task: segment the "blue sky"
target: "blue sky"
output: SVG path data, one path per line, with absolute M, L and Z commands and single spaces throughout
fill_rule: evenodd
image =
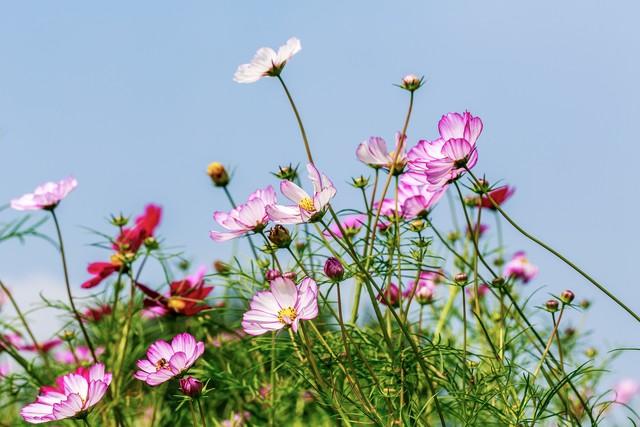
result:
M 517 186 L 516 196 L 506 207 L 523 225 L 575 260 L 639 312 L 636 270 L 638 189 L 639 170 L 633 166 L 640 153 L 637 141 L 637 117 L 640 111 L 638 2 L 550 1 L 528 2 L 483 1 L 415 2 L 201 2 L 138 1 L 134 2 L 0 2 L 0 154 L 0 201 L 30 191 L 38 183 L 73 173 L 81 184 L 60 209 L 75 284 L 84 280 L 86 263 L 105 255 L 87 244 L 96 240 L 80 226 L 108 229 L 103 220 L 112 212 L 138 213 L 151 200 L 165 207 L 162 235 L 176 245 L 184 245 L 197 261 L 206 263 L 229 252 L 231 245 L 216 245 L 208 239 L 212 211 L 228 207 L 221 192 L 213 191 L 203 172 L 208 162 L 217 159 L 235 168 L 232 191 L 239 200 L 258 186 L 276 182 L 269 174 L 280 164 L 304 162 L 304 153 L 289 107 L 275 80 L 242 86 L 231 81 L 236 65 L 248 61 L 259 46 L 278 46 L 293 34 L 302 40 L 303 49 L 286 68 L 285 77 L 301 109 L 319 166 L 339 185 L 337 204 L 344 207 L 358 195 L 345 184 L 351 176 L 367 171 L 353 156 L 356 145 L 371 134 L 391 139 L 402 123 L 407 95 L 392 85 L 409 72 L 425 75 L 428 84 L 419 92 L 408 140 L 434 137 L 437 121 L 443 113 L 468 109 L 485 121 L 476 171 Z M 603 350 L 616 345 L 639 346 L 639 325 L 557 260 L 505 227 L 510 251 L 525 249 L 542 270 L 533 286 L 545 286 L 538 298 L 569 288 L 595 302 L 585 324 L 595 329 L 594 341 Z M 27 302 L 30 294 L 62 291 L 60 266 L 51 249 L 40 241 L 25 246 L 14 243 L 0 245 L 0 274 Z M 617 362 L 615 378 L 636 373 L 637 355 L 630 353 Z M 435 214 L 446 225 L 444 205 Z M 2 212 L 2 221 L 15 217 L 13 213 Z

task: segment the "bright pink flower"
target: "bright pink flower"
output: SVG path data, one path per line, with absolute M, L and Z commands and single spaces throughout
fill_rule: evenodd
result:
M 54 357 L 56 361 L 65 364 L 74 364 L 81 363 L 92 362 L 93 360 L 91 352 L 89 348 L 85 346 L 76 346 L 73 352 L 70 350 L 66 350 L 56 353 Z M 105 350 L 103 347 L 97 347 L 95 350 L 96 356 L 99 356 L 103 354 Z
M 214 213 L 214 219 L 220 226 L 228 230 L 227 232 L 210 231 L 210 238 L 218 242 L 225 241 L 242 236 L 248 233 L 262 231 L 270 221 L 266 211 L 268 207 L 277 203 L 275 191 L 271 185 L 267 187 L 256 191 L 250 195 L 247 202 L 238 206 L 234 209 L 227 213 L 218 211 Z
M 497 205 L 501 205 L 509 199 L 515 192 L 515 187 L 505 186 L 498 187 L 488 192 L 492 199 Z M 483 195 L 480 200 L 480 206 L 483 208 L 488 208 L 494 210 L 496 209 L 493 204 L 487 195 Z
M 442 188 L 436 189 L 426 185 L 414 185 L 410 179 L 405 179 L 403 175 L 398 187 L 398 201 L 397 199 L 398 214 L 405 219 L 409 219 L 424 215 L 439 201 L 444 194 L 446 188 Z M 396 200 L 394 196 L 393 198 L 382 199 L 382 202 L 374 202 L 374 209 L 380 209 L 381 215 L 389 217 L 395 216 L 396 212 Z
M 260 335 L 271 331 L 275 331 L 290 326 L 295 333 L 301 320 L 309 320 L 318 316 L 317 296 L 318 292 L 316 282 L 310 278 L 303 279 L 299 286 L 289 279 L 283 278 L 278 278 L 269 283 L 271 288 L 267 291 L 259 291 L 253 297 L 250 303 L 250 309 L 243 314 L 242 326 L 245 332 L 251 335 Z
M 396 307 L 399 305 L 400 297 L 400 291 L 398 287 L 395 283 L 389 283 L 384 289 L 382 293 L 378 295 L 377 299 L 381 303 L 388 306 Z
M 321 219 L 324 214 L 329 201 L 335 196 L 336 190 L 329 178 L 319 172 L 313 164 L 310 163 L 306 166 L 309 173 L 309 178 L 313 184 L 314 191 L 312 197 L 297 185 L 290 181 L 286 180 L 282 181 L 280 188 L 284 196 L 296 204 L 292 206 L 286 206 L 274 204 L 266 209 L 270 219 L 279 224 L 296 224 L 306 222 L 313 222 Z
M 420 278 L 417 283 L 417 287 L 414 281 L 408 282 L 408 288 L 403 294 L 404 297 L 409 298 L 413 293 L 413 298 L 420 304 L 428 304 L 432 302 L 435 295 L 436 283 L 439 278 L 439 273 L 430 271 L 426 271 L 420 273 Z
M 155 386 L 165 382 L 181 374 L 191 367 L 195 362 L 204 352 L 204 342 L 196 342 L 194 337 L 188 333 L 181 333 L 173 338 L 170 344 L 162 340 L 158 340 L 150 346 L 147 352 L 147 359 L 141 359 L 137 361 L 137 366 L 139 370 L 134 374 L 134 378 L 145 382 L 151 386 Z
M 0 362 L 0 378 L 2 378 L 6 377 L 10 374 L 11 370 L 11 365 L 7 362 Z
M 25 351 L 35 352 L 40 351 L 47 353 L 54 348 L 60 345 L 63 341 L 58 338 L 53 338 L 53 339 L 41 342 L 38 342 L 38 348 L 32 343 L 18 346 L 18 349 Z
M 631 401 L 636 395 L 640 393 L 640 383 L 632 379 L 623 379 L 615 385 L 613 390 L 614 394 L 614 401 L 619 404 L 623 404 L 625 405 L 631 402 Z
M 41 388 L 40 393 L 36 401 L 22 408 L 20 414 L 26 422 L 35 424 L 78 417 L 86 414 L 88 410 L 99 402 L 104 396 L 111 382 L 112 374 L 105 372 L 104 365 L 99 363 L 87 368 L 78 368 L 75 372 L 58 378 L 55 386 L 45 386 Z
M 394 168 L 394 173 L 398 174 L 402 172 L 406 164 L 406 158 L 405 147 L 406 135 L 400 142 L 400 131 L 395 134 L 395 149 L 392 151 L 388 151 L 386 141 L 380 137 L 371 137 L 359 145 L 356 151 L 356 155 L 360 161 L 375 168 L 384 168 L 388 170 L 391 168 L 397 150 L 400 149 Z
M 199 379 L 189 376 L 179 380 L 180 389 L 184 395 L 194 398 L 199 396 L 201 393 L 204 385 Z
M 349 238 L 354 237 L 359 231 L 366 223 L 366 216 L 361 214 L 352 215 L 346 216 L 340 219 L 340 223 L 345 232 Z M 325 230 L 323 233 L 326 237 L 333 237 L 332 234 L 339 238 L 343 237 L 339 227 L 337 223 L 333 222 L 329 227 L 330 232 Z
M 466 112 L 462 114 L 452 113 L 443 116 L 438 125 L 440 138 L 432 141 L 422 140 L 413 148 L 408 153 L 410 176 L 417 182 L 437 188 L 442 187 L 458 178 L 464 172 L 465 167 L 471 169 L 477 162 L 476 142 L 483 128 L 481 119 Z
M 272 48 L 264 47 L 258 50 L 250 63 L 240 65 L 237 69 L 234 75 L 234 81 L 241 83 L 253 83 L 266 76 L 274 76 L 279 75 L 288 60 L 301 50 L 301 43 L 297 38 L 292 37 L 282 46 L 276 52 Z
M 52 209 L 76 187 L 78 183 L 74 177 L 68 177 L 57 182 L 48 182 L 41 185 L 36 188 L 33 193 L 28 193 L 18 198 L 11 200 L 11 207 L 16 210 L 24 211 L 29 210 Z
M 524 284 L 533 279 L 538 273 L 538 267 L 530 263 L 523 251 L 520 251 L 515 253 L 511 260 L 505 265 L 504 274 L 507 277 L 512 277 L 523 280 Z
M 10 334 L 6 334 L 2 335 L 3 341 L 4 342 L 5 342 L 10 346 L 16 348 L 14 349 L 19 349 L 22 345 L 23 341 L 22 336 L 17 333 L 8 333 Z M 0 344 L 0 351 L 4 351 L 5 349 L 3 345 L 4 344 Z

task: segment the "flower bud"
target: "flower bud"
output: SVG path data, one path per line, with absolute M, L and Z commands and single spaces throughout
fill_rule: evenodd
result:
M 422 86 L 423 79 L 413 74 L 410 74 L 405 76 L 402 80 L 400 87 L 404 89 L 412 92 L 418 89 Z
M 222 164 L 218 162 L 213 162 L 208 165 L 207 170 L 207 174 L 211 179 L 215 186 L 222 187 L 226 187 L 230 180 L 230 178 L 226 170 Z
M 298 241 L 295 243 L 295 247 L 298 252 L 301 253 L 306 249 L 307 245 L 308 244 L 304 241 Z
M 591 306 L 591 301 L 587 299 L 583 299 L 585 300 L 580 301 L 580 307 L 586 310 L 587 309 Z
M 150 251 L 155 250 L 159 248 L 159 242 L 152 236 L 145 238 L 144 243 L 145 247 Z
M 265 279 L 270 282 L 278 278 L 283 277 L 283 278 L 295 281 L 296 277 L 296 273 L 291 271 L 283 273 L 282 274 L 279 270 L 273 269 L 268 269 L 265 273 Z
M 117 227 L 123 227 L 127 225 L 129 220 L 130 219 L 126 217 L 122 214 L 121 214 L 114 216 L 113 214 L 111 217 L 111 224 Z
M 290 235 L 287 229 L 281 225 L 277 224 L 270 231 L 268 235 L 269 241 L 279 248 L 288 248 L 292 240 Z
M 291 164 L 287 166 L 279 166 L 279 170 L 272 174 L 281 180 L 294 181 L 298 178 L 297 165 L 294 169 Z
M 368 186 L 369 182 L 369 178 L 367 178 L 361 175 L 361 176 L 352 178 L 352 185 L 356 188 L 365 188 Z
M 598 353 L 596 349 L 592 347 L 585 349 L 585 354 L 588 358 L 592 358 L 596 357 Z
M 335 282 L 339 282 L 343 279 L 345 271 L 343 266 L 337 258 L 331 257 L 326 260 L 324 267 L 324 272 L 327 277 L 331 280 Z
M 409 226 L 410 230 L 414 232 L 419 232 L 423 231 L 426 226 L 426 224 L 424 220 L 418 219 L 413 221 L 409 224 Z
M 456 231 L 451 231 L 447 236 L 447 240 L 453 243 L 455 243 L 460 237 L 460 233 Z
M 493 263 L 496 267 L 502 267 L 500 266 L 504 265 L 504 259 L 500 257 L 499 257 L 495 259 Z
M 575 294 L 570 290 L 566 290 L 562 292 L 560 296 L 560 300 L 565 304 L 569 304 L 574 300 L 575 296 Z
M 74 340 L 76 336 L 76 334 L 74 331 L 70 330 L 64 330 L 60 335 L 60 339 L 64 340 L 62 341 L 70 342 Z
M 394 283 L 389 283 L 385 288 L 382 293 L 382 294 L 377 297 L 378 301 L 385 305 L 396 307 L 399 303 L 400 294 L 399 289 Z
M 187 259 L 181 259 L 178 264 L 178 268 L 182 271 L 187 271 L 189 268 L 191 264 Z
M 215 262 L 214 260 L 213 266 L 214 270 L 219 274 L 225 276 L 229 274 L 230 272 L 230 266 L 226 263 L 220 260 L 216 260 Z
M 201 393 L 203 388 L 203 383 L 199 380 L 190 376 L 180 379 L 179 383 L 180 389 L 184 395 L 194 398 L 198 397 Z
M 463 272 L 459 272 L 461 273 L 457 273 L 454 277 L 454 281 L 459 284 L 463 284 L 467 282 L 468 278 L 467 274 Z
M 545 308 L 548 312 L 553 313 L 554 313 L 558 310 L 559 304 L 559 302 L 558 301 L 554 299 L 549 299 L 545 304 Z
M 504 285 L 505 282 L 503 277 L 497 277 L 492 280 L 492 286 L 496 287 L 500 287 Z

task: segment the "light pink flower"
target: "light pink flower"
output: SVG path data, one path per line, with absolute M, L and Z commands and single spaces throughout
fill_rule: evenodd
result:
M 214 218 L 217 223 L 229 231 L 225 232 L 211 231 L 210 236 L 213 240 L 218 242 L 225 241 L 244 235 L 251 232 L 258 232 L 264 229 L 268 222 L 267 207 L 276 203 L 276 195 L 272 186 L 267 186 L 266 188 L 257 190 L 250 195 L 247 202 L 238 206 L 228 213 L 218 211 L 214 213 Z
M 442 117 L 438 125 L 440 138 L 432 141 L 426 140 L 419 141 L 417 145 L 410 150 L 407 156 L 409 161 L 409 174 L 412 179 L 419 183 L 439 188 L 445 186 L 459 177 L 464 172 L 465 167 L 471 169 L 477 162 L 478 157 L 476 147 L 476 142 L 483 128 L 482 120 L 466 112 L 462 114 L 456 113 L 450 113 Z
M 276 205 L 267 206 L 266 210 L 270 219 L 279 224 L 296 224 L 306 222 L 313 222 L 319 220 L 324 214 L 329 201 L 335 196 L 336 190 L 329 178 L 319 172 L 313 164 L 309 163 L 307 167 L 309 178 L 312 182 L 314 191 L 312 197 L 296 184 L 287 180 L 281 182 L 280 188 L 283 195 L 296 204 L 292 206 Z
M 340 219 L 340 223 L 348 237 L 354 237 L 359 231 L 366 223 L 366 216 L 361 214 L 357 214 L 355 215 L 349 215 L 344 217 Z M 329 227 L 330 232 L 325 230 L 323 233 L 326 237 L 333 237 L 332 234 L 339 238 L 343 237 L 342 233 L 338 224 L 334 222 Z
M 56 353 L 54 357 L 56 361 L 64 364 L 68 364 L 72 365 L 78 363 L 89 362 L 93 361 L 93 359 L 89 348 L 85 346 L 76 346 L 73 353 L 71 350 L 66 350 Z M 103 354 L 105 350 L 102 346 L 95 349 L 96 356 L 99 356 Z
M 10 374 L 11 370 L 11 365 L 7 362 L 6 362 L 2 361 L 4 362 L 0 362 L 0 378 L 2 378 L 6 377 Z
M 280 277 L 270 282 L 270 289 L 266 291 L 259 291 L 253 297 L 250 303 L 250 309 L 243 314 L 242 326 L 245 332 L 251 335 L 260 335 L 271 331 L 275 331 L 290 326 L 295 333 L 301 320 L 309 320 L 318 316 L 317 296 L 318 292 L 316 282 L 310 278 L 303 279 L 299 286 L 289 279 Z
M 40 393 L 35 402 L 23 407 L 20 413 L 26 422 L 36 424 L 76 417 L 83 415 L 103 398 L 111 382 L 112 374 L 106 372 L 103 364 L 99 363 L 87 368 L 79 368 L 74 372 L 58 378 L 55 386 L 45 386 L 41 388 Z
M 614 401 L 619 404 L 623 404 L 625 405 L 631 402 L 631 401 L 636 395 L 640 393 L 640 383 L 632 379 L 623 379 L 615 385 L 613 390 L 614 394 Z
M 397 132 L 395 136 L 395 148 L 392 152 L 388 150 L 386 142 L 383 138 L 373 136 L 359 144 L 356 151 L 356 155 L 360 161 L 372 167 L 390 169 L 397 151 L 400 150 L 398 157 L 395 162 L 394 173 L 397 174 L 401 173 L 404 169 L 407 159 L 405 151 L 405 146 L 406 136 L 401 140 L 401 133 Z
M 301 50 L 301 44 L 299 39 L 292 37 L 284 45 L 279 48 L 277 52 L 271 48 L 267 47 L 260 48 L 256 53 L 250 63 L 240 65 L 237 69 L 234 75 L 234 81 L 241 83 L 253 83 L 265 76 L 275 76 L 279 75 L 288 60 Z
M 414 281 L 408 282 L 408 288 L 403 294 L 404 297 L 409 298 L 413 293 L 413 298 L 420 304 L 428 304 L 432 302 L 435 295 L 436 283 L 440 277 L 438 272 L 426 271 L 421 272 L 417 285 Z
M 56 182 L 48 182 L 41 185 L 36 188 L 33 193 L 28 193 L 18 198 L 11 200 L 11 207 L 16 210 L 23 211 L 29 210 L 52 209 L 76 187 L 78 183 L 74 177 L 68 177 Z
M 533 279 L 537 275 L 539 270 L 538 267 L 530 263 L 523 251 L 520 251 L 515 253 L 511 260 L 505 265 L 504 274 L 507 277 L 514 277 L 522 280 L 526 283 Z
M 424 215 L 441 199 L 445 192 L 446 188 L 437 188 L 424 185 L 414 185 L 410 179 L 404 179 L 404 175 L 398 186 L 397 214 L 401 217 L 408 219 Z M 396 214 L 396 202 L 395 197 L 383 199 L 382 202 L 374 202 L 374 209 L 380 209 L 381 215 L 385 216 L 392 217 Z
M 134 374 L 134 378 L 145 382 L 151 386 L 155 386 L 165 382 L 181 374 L 191 367 L 195 362 L 204 352 L 204 342 L 196 342 L 194 337 L 188 333 L 182 333 L 175 336 L 169 345 L 165 340 L 158 340 L 150 346 L 147 352 L 147 359 L 141 359 L 137 361 L 137 366 L 139 370 Z

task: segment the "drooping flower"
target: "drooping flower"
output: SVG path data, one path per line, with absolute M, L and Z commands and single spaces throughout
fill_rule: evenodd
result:
M 317 297 L 318 293 L 316 282 L 310 278 L 304 278 L 298 286 L 291 280 L 280 277 L 270 282 L 270 289 L 266 291 L 259 291 L 253 297 L 250 303 L 250 309 L 243 314 L 242 327 L 246 333 L 252 335 L 260 335 L 271 331 L 275 331 L 290 326 L 295 333 L 301 320 L 309 320 L 317 317 L 318 313 Z
M 54 357 L 56 361 L 65 364 L 88 363 L 92 362 L 93 360 L 91 352 L 89 348 L 85 346 L 76 346 L 73 351 L 71 350 L 66 350 L 56 353 Z M 96 356 L 99 356 L 104 353 L 105 349 L 102 347 L 97 347 L 95 350 Z
M 436 283 L 440 278 L 439 273 L 431 271 L 425 271 L 420 273 L 420 277 L 417 283 L 413 281 L 408 282 L 407 290 L 402 295 L 407 298 L 413 296 L 418 303 L 422 305 L 431 303 L 435 295 Z
M 640 383 L 632 379 L 627 378 L 620 381 L 615 385 L 613 390 L 614 394 L 614 402 L 625 405 L 631 402 L 631 401 L 636 395 L 640 394 Z
M 360 161 L 374 168 L 384 168 L 389 171 L 393 164 L 394 174 L 398 175 L 402 173 L 405 167 L 407 159 L 405 149 L 406 136 L 401 139 L 401 133 L 397 132 L 395 136 L 395 149 L 391 151 L 388 150 L 386 142 L 383 138 L 373 136 L 359 144 L 356 150 L 356 155 Z
M 348 238 L 354 237 L 366 223 L 366 216 L 361 214 L 354 215 L 350 215 L 340 218 L 340 224 L 345 233 Z M 329 227 L 330 232 L 326 230 L 322 233 L 327 237 L 333 237 L 334 235 L 339 238 L 343 237 L 341 230 L 337 223 L 333 222 Z
M 428 140 L 422 140 L 408 152 L 409 175 L 418 183 L 440 188 L 455 180 L 465 171 L 465 167 L 469 169 L 473 168 L 477 162 L 478 157 L 476 149 L 476 143 L 483 127 L 481 119 L 466 112 L 462 114 L 456 113 L 450 113 L 443 116 L 438 125 L 440 138 L 432 141 Z
M 312 197 L 296 184 L 290 181 L 285 180 L 281 182 L 280 188 L 283 195 L 296 204 L 292 206 L 277 205 L 267 206 L 266 210 L 268 215 L 275 223 L 284 224 L 297 224 L 305 222 L 312 222 L 320 220 L 325 212 L 330 200 L 335 196 L 336 190 L 330 179 L 323 174 L 322 175 L 313 164 L 309 163 L 307 167 L 309 178 L 312 182 L 314 191 Z
M 266 76 L 275 76 L 279 75 L 289 59 L 301 50 L 301 43 L 296 37 L 291 37 L 284 45 L 279 48 L 277 52 L 268 47 L 259 48 L 250 63 L 240 65 L 237 69 L 234 75 L 234 81 L 241 83 L 253 83 Z
M 16 210 L 23 211 L 29 210 L 52 209 L 74 189 L 78 184 L 76 179 L 71 176 L 56 182 L 47 182 L 37 187 L 33 193 L 28 193 L 18 198 L 11 200 L 11 207 Z
M 163 340 L 158 340 L 150 346 L 147 352 L 147 358 L 138 360 L 136 364 L 139 370 L 134 374 L 134 378 L 145 382 L 151 386 L 155 386 L 165 382 L 174 377 L 178 376 L 190 368 L 195 362 L 204 352 L 204 342 L 196 342 L 194 337 L 188 333 L 182 333 L 175 336 L 172 340 L 170 344 Z
M 505 265 L 504 276 L 508 277 L 512 277 L 523 280 L 524 284 L 533 279 L 538 273 L 538 267 L 530 263 L 523 251 L 520 251 L 515 253 L 511 260 Z
M 206 267 L 202 266 L 195 274 L 181 280 L 171 282 L 168 291 L 163 295 L 141 284 L 137 284 L 137 287 L 147 296 L 143 302 L 145 309 L 145 317 L 159 317 L 169 315 L 173 315 L 192 316 L 211 307 L 203 301 L 213 290 L 213 286 L 206 286 L 204 279 L 204 275 L 206 271 Z
M 480 207 L 495 210 L 495 208 L 489 197 L 499 206 L 508 200 L 515 192 L 515 188 L 507 185 L 498 187 L 488 192 L 488 195 L 483 195 L 480 199 Z
M 267 186 L 266 188 L 257 190 L 250 195 L 247 202 L 236 207 L 228 213 L 218 211 L 214 213 L 214 219 L 219 225 L 227 230 L 226 232 L 210 231 L 210 238 L 218 242 L 225 241 L 245 235 L 252 232 L 259 232 L 263 230 L 269 222 L 269 218 L 266 211 L 268 207 L 277 203 L 275 191 L 272 186 Z
M 148 238 L 153 237 L 155 230 L 161 221 L 162 208 L 154 204 L 150 204 L 145 207 L 145 212 L 135 219 L 135 225 L 129 228 L 124 228 L 120 234 L 112 245 L 115 252 L 111 257 L 109 262 L 93 262 L 88 265 L 87 270 L 93 277 L 83 283 L 81 287 L 86 289 L 95 287 L 114 273 L 119 271 L 125 266 L 127 261 L 133 259 L 144 242 Z
M 399 306 L 400 296 L 400 291 L 397 285 L 391 282 L 384 289 L 381 294 L 379 294 L 377 298 L 379 302 L 385 305 L 395 307 Z
M 23 407 L 20 413 L 26 422 L 35 424 L 85 416 L 87 412 L 103 398 L 111 382 L 112 374 L 105 371 L 104 365 L 99 363 L 87 368 L 80 367 L 74 372 L 58 378 L 55 386 L 45 386 L 40 389 L 40 393 L 36 401 Z

